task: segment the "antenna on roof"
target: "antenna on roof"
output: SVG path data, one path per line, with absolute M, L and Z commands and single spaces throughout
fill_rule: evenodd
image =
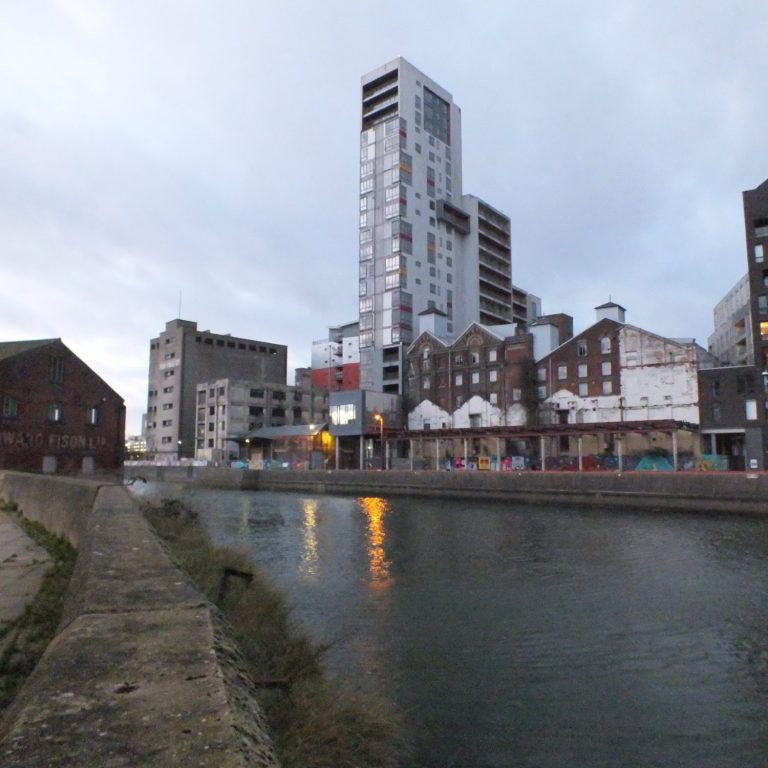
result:
M 182 315 L 181 316 L 182 300 L 182 292 L 180 289 L 179 294 L 178 314 L 178 318 L 181 319 Z

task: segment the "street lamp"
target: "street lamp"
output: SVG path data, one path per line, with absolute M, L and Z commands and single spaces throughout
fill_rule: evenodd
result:
M 378 422 L 379 426 L 381 449 L 381 455 L 382 469 L 386 469 L 385 451 L 384 436 L 384 419 L 382 415 L 378 414 L 374 414 L 374 419 Z
M 245 447 L 246 457 L 245 455 L 246 460 L 250 463 L 250 440 L 249 438 L 245 438 Z
M 177 443 L 177 461 L 180 465 L 181 460 L 182 448 L 182 440 L 178 438 Z

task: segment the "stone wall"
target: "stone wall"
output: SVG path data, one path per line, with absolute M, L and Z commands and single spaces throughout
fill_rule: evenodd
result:
M 0 763 L 7 768 L 88 765 L 171 767 L 192 765 L 205 766 L 279 768 L 262 715 L 221 616 L 190 583 L 184 574 L 172 563 L 124 487 L 8 472 L 0 474 L 0 498 L 18 503 L 24 515 L 36 519 L 78 545 L 78 558 L 59 632 L 0 723 Z
M 456 498 L 483 499 L 515 503 L 583 505 L 606 508 L 639 508 L 696 512 L 716 512 L 762 514 L 768 513 L 768 473 L 644 472 L 551 472 L 425 471 L 411 472 L 393 471 L 379 472 L 352 470 L 328 472 L 251 471 L 197 467 L 181 468 L 136 467 L 136 472 L 147 478 L 176 482 L 190 482 L 204 487 L 324 493 L 442 496 Z

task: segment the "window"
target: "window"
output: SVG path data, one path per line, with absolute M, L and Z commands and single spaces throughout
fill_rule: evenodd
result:
M 519 402 L 522 398 L 522 389 L 518 387 L 516 387 L 512 389 L 512 400 L 515 402 Z
M 612 380 L 603 380 L 602 385 L 602 394 L 607 395 L 612 394 Z
M 763 244 L 756 244 L 754 247 L 754 261 L 757 263 L 762 263 L 764 260 L 764 248 Z
M 480 352 L 478 351 L 471 351 L 470 354 L 470 363 L 474 365 L 480 363 Z
M 63 417 L 62 410 L 62 406 L 57 403 L 50 403 L 47 408 L 47 419 L 52 422 L 60 423 Z
M 2 416 L 8 418 L 14 418 L 18 416 L 18 402 L 16 399 L 9 396 L 4 396 L 2 400 Z
M 169 436 L 163 436 L 161 439 L 161 443 L 164 444 L 169 444 L 172 442 L 172 438 Z
M 422 379 L 422 389 L 426 389 L 430 388 L 431 384 L 431 378 L 429 375 L 425 375 Z
M 463 385 L 463 374 L 460 373 L 455 375 L 455 385 L 459 386 Z
M 711 382 L 711 392 L 712 396 L 718 396 L 720 392 L 720 379 L 713 379 Z
M 587 345 L 587 341 L 584 339 L 582 339 L 577 341 L 577 355 L 581 357 L 587 356 L 588 352 Z
M 754 237 L 768 237 L 768 219 L 758 219 L 753 222 L 754 228 Z
M 611 362 L 602 362 L 601 367 L 601 371 L 603 376 L 610 376 L 612 371 L 611 368 Z
M 493 392 L 489 394 L 489 398 L 490 402 L 493 405 L 497 405 L 498 401 L 498 397 L 497 393 Z
M 601 337 L 601 354 L 607 354 L 611 352 L 611 338 L 607 336 Z
M 489 382 L 493 383 L 497 381 L 498 377 L 498 371 L 496 370 L 491 370 L 489 373 Z
M 581 379 L 587 378 L 588 374 L 588 368 L 587 364 L 578 364 L 578 377 Z
M 161 422 L 161 426 L 164 427 L 168 427 L 172 426 L 173 422 L 172 420 L 165 420 Z
M 253 388 L 255 389 L 250 389 L 250 397 L 253 398 L 263 398 L 264 396 L 264 391 L 263 389 Z
M 390 290 L 399 287 L 400 283 L 400 276 L 399 272 L 392 272 L 385 275 L 385 289 Z
M 99 406 L 91 406 L 86 409 L 86 424 L 93 426 L 99 425 L 100 421 L 100 410 Z
M 480 375 L 478 371 L 476 371 L 471 373 L 471 383 L 474 384 L 479 384 L 480 380 Z
M 542 366 L 537 369 L 537 378 L 539 382 L 545 382 L 547 378 L 546 368 Z
M 563 380 L 567 379 L 567 365 L 559 365 L 558 368 L 558 378 L 559 380 Z
M 172 393 L 174 391 L 174 387 L 173 386 L 163 387 L 163 393 L 168 394 Z
M 757 420 L 757 401 L 753 399 L 749 399 L 745 401 L 745 416 L 747 420 Z
M 162 408 L 162 410 L 172 410 L 173 408 L 173 403 L 163 403 Z
M 539 399 L 545 399 L 547 396 L 547 389 L 545 385 L 538 387 L 537 392 Z
M 52 357 L 50 360 L 49 377 L 51 382 L 56 383 L 62 383 L 64 379 L 64 359 L 61 357 Z
M 578 395 L 581 397 L 588 397 L 588 382 L 579 382 L 578 387 Z
M 496 362 L 497 360 L 497 350 L 495 349 L 490 349 L 492 350 L 488 350 L 488 362 Z
M 760 324 L 760 330 L 761 340 L 765 341 L 768 340 L 768 322 L 762 321 Z
M 758 311 L 760 315 L 768 314 L 768 297 L 765 295 L 758 295 L 757 300 L 758 307 Z

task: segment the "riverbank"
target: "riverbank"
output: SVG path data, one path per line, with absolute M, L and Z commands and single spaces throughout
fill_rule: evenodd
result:
M 702 513 L 768 514 L 768 473 L 638 472 L 624 473 L 602 472 L 504 472 L 370 471 L 348 470 L 326 472 L 318 471 L 257 471 L 202 467 L 141 467 L 125 467 L 126 478 L 142 477 L 148 480 L 186 483 L 214 489 L 264 490 L 293 492 L 393 496 L 398 495 L 479 499 L 523 504 L 585 506 L 596 508 L 628 508 Z

